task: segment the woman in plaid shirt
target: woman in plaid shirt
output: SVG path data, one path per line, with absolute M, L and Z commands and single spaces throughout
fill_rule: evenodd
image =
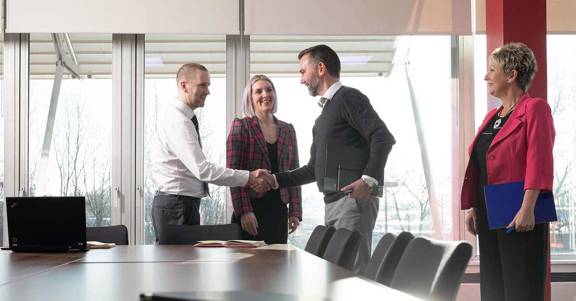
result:
M 295 131 L 293 126 L 274 117 L 277 107 L 276 91 L 271 80 L 266 75 L 254 75 L 244 90 L 243 99 L 243 108 L 245 117 L 241 119 L 237 118 L 233 121 L 227 140 L 227 166 L 231 168 L 248 170 L 263 169 L 269 170 L 273 173 L 295 169 L 299 166 L 298 152 Z M 234 210 L 233 222 L 240 223 L 243 230 L 243 239 L 263 240 L 268 244 L 287 243 L 288 227 L 291 233 L 296 230 L 302 218 L 301 195 L 301 187 L 284 188 L 261 193 L 257 193 L 247 187 L 232 187 L 231 193 Z

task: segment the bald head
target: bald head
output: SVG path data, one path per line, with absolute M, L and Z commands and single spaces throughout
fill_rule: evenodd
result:
M 182 66 L 178 71 L 176 76 L 178 89 L 178 99 L 193 109 L 204 106 L 205 99 L 210 93 L 209 89 L 210 83 L 210 78 L 208 70 L 202 65 L 194 63 L 189 63 Z
M 206 67 L 200 64 L 196 63 L 189 63 L 182 65 L 179 69 L 176 76 L 177 84 L 182 80 L 186 81 L 190 81 L 193 77 L 195 73 L 199 71 L 206 72 L 208 71 Z

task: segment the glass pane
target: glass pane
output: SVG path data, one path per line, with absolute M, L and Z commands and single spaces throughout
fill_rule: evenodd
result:
M 47 34 L 31 34 L 30 39 L 29 173 L 29 195 L 44 195 L 67 196 L 78 195 L 86 197 L 86 213 L 88 226 L 110 225 L 111 221 L 111 123 L 112 85 L 111 76 L 112 54 L 111 35 Z
M 576 115 L 576 104 L 574 100 L 576 96 L 576 61 L 573 54 L 576 50 L 576 35 L 549 35 L 547 40 L 548 58 L 547 66 L 548 70 L 548 101 L 552 109 L 556 132 L 556 136 L 554 148 L 554 193 L 558 217 L 558 222 L 551 224 L 550 229 L 551 251 L 553 255 L 576 255 L 576 194 L 575 189 L 576 183 L 576 128 L 573 124 L 573 120 Z
M 151 205 L 157 186 L 152 175 L 153 150 L 149 146 L 155 144 L 153 140 L 156 136 L 157 121 L 159 112 L 166 103 L 177 100 L 176 74 L 181 65 L 190 62 L 202 63 L 209 70 L 211 78 L 210 94 L 207 98 L 204 108 L 195 111 L 199 119 L 200 131 L 204 153 L 211 162 L 225 166 L 226 128 L 225 118 L 226 114 L 226 80 L 225 76 L 226 52 L 226 45 L 225 36 L 158 35 L 146 35 L 145 42 L 145 107 L 144 118 L 145 122 L 144 155 L 145 191 L 144 195 L 145 207 L 145 243 L 149 244 L 153 242 L 155 238 L 151 221 Z M 226 223 L 226 187 L 210 185 L 210 198 L 202 199 L 200 211 L 202 224 L 209 224 Z
M 297 133 L 301 165 L 308 162 L 312 137 L 311 129 L 320 111 L 315 99 L 309 96 L 306 88 L 299 83 L 297 54 L 301 50 L 313 45 L 322 43 L 331 46 L 339 54 L 342 64 L 341 83 L 356 88 L 368 96 L 372 104 L 397 140 L 388 159 L 385 174 L 385 195 L 380 201 L 379 213 L 373 235 L 373 247 L 385 232 L 411 231 L 417 235 L 451 238 L 452 224 L 452 174 L 452 129 L 455 117 L 452 112 L 450 42 L 450 36 L 410 37 L 377 36 L 355 37 L 275 37 L 251 37 L 251 73 L 262 73 L 271 76 L 277 90 L 279 104 L 277 117 L 294 125 Z M 303 186 L 303 222 L 298 230 L 290 236 L 290 242 L 303 248 L 315 225 L 324 224 L 324 210 L 323 197 L 314 184 Z M 416 134 L 419 123 L 421 135 Z M 413 89 L 413 100 L 409 88 Z M 429 181 L 424 180 L 427 173 Z
M 488 100 L 487 86 L 484 80 L 487 70 L 487 43 L 485 35 L 474 35 L 474 72 L 475 100 L 474 102 L 475 106 L 474 110 L 475 114 L 475 133 L 481 124 L 488 111 L 487 98 Z
M 3 33 L 0 32 L 0 92 L 0 145 L 0 209 L 0 245 L 3 245 L 4 221 L 4 200 L 5 196 L 4 191 L 4 106 L 3 97 L 4 93 L 3 66 Z

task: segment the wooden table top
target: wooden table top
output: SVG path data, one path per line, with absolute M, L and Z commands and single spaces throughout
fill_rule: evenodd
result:
M 250 291 L 267 292 L 299 296 L 306 300 L 419 300 L 372 281 L 357 277 L 351 272 L 297 248 L 288 246 L 273 246 L 255 249 L 199 248 L 188 246 L 119 246 L 108 250 L 92 250 L 86 253 L 64 254 L 50 254 L 0 253 L 0 261 L 8 263 L 9 268 L 6 272 L 3 264 L 0 274 L 0 300 L 139 300 L 139 294 L 146 292 L 195 292 Z

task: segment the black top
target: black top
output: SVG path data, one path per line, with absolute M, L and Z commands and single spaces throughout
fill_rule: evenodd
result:
M 269 156 L 269 160 L 271 164 L 271 172 L 273 173 L 277 173 L 278 171 L 278 147 L 277 142 L 272 144 L 268 143 L 267 142 L 267 147 Z
M 491 144 L 496 135 L 502 128 L 510 115 L 509 113 L 504 117 L 500 117 L 497 113 L 482 130 L 475 144 L 471 158 L 478 168 L 480 172 L 479 182 L 477 188 L 478 197 L 479 202 L 484 203 L 484 193 L 483 188 L 487 183 L 487 170 L 486 155 Z M 484 206 L 479 206 L 479 208 L 484 208 Z
M 267 143 L 268 154 L 271 166 L 271 171 L 273 174 L 278 172 L 278 142 L 271 144 Z M 280 189 L 272 189 L 265 193 L 264 196 L 259 200 L 267 200 L 275 202 L 281 202 Z
M 316 120 L 313 130 L 313 143 L 311 149 L 310 161 L 305 165 L 293 171 L 278 173 L 277 178 L 280 187 L 297 186 L 316 181 L 320 191 L 323 191 L 326 154 L 326 145 L 345 146 L 366 149 L 367 163 L 363 173 L 374 178 L 381 184 L 383 183 L 383 174 L 388 155 L 395 141 L 392 135 L 371 105 L 367 97 L 356 89 L 342 86 L 324 106 L 321 114 Z M 325 202 L 337 200 L 340 193 L 325 193 Z

